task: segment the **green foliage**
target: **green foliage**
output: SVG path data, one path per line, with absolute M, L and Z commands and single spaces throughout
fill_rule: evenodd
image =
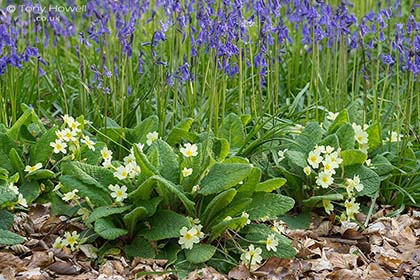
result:
M 277 161 L 274 174 L 281 174 L 288 180 L 284 188 L 290 196 L 296 199 L 298 204 L 307 207 L 324 207 L 328 214 L 335 209 L 353 217 L 352 211 L 360 211 L 346 209 L 344 201 L 349 201 L 353 198 L 364 196 L 373 197 L 379 193 L 381 185 L 386 185 L 392 174 L 396 169 L 388 159 L 398 152 L 394 148 L 394 153 L 384 152 L 381 146 L 383 142 L 380 132 L 380 126 L 376 124 L 370 126 L 351 123 L 347 110 L 342 110 L 332 122 L 324 123 L 325 131 L 316 123 L 310 122 L 300 134 L 293 139 L 285 140 L 282 146 L 288 148 L 281 153 L 285 156 Z M 338 205 L 338 209 L 334 207 Z
M 263 219 L 276 217 L 284 214 L 293 208 L 294 204 L 294 200 L 292 198 L 278 194 L 261 192 L 254 194 L 252 198 L 252 202 L 249 207 L 248 210 L 251 220 L 259 220 Z
M 210 170 L 208 174 L 203 178 L 200 184 L 201 189 L 198 193 L 205 195 L 215 194 L 225 190 L 236 185 L 244 179 L 249 173 L 251 169 L 250 165 L 246 164 L 222 163 L 216 163 Z
M 17 204 L 17 196 L 6 188 L 7 183 L 19 184 L 19 192 L 30 203 L 37 201 L 52 201 L 54 212 L 79 217 L 86 227 L 87 239 L 77 239 L 76 244 L 91 242 L 110 244 L 124 243 L 125 254 L 129 257 L 151 258 L 164 256 L 175 262 L 180 257 L 192 265 L 211 262 L 216 253 L 220 238 L 231 238 L 231 231 L 240 234 L 251 221 L 260 221 L 267 218 L 274 219 L 293 208 L 294 200 L 276 192 L 286 183 L 286 179 L 277 177 L 262 181 L 262 170 L 250 164 L 247 159 L 237 156 L 229 156 L 245 144 L 244 126 L 250 119 L 231 114 L 225 121 L 222 133 L 217 138 L 211 133 L 196 134 L 190 131 L 194 120 L 186 119 L 174 128 L 166 138 L 157 135 L 159 121 L 157 116 L 146 118 L 133 128 L 123 128 L 111 119 L 107 119 L 107 126 L 96 130 L 97 138 L 85 129 L 84 117 L 75 119 L 64 115 L 64 124 L 47 129 L 31 123 L 26 119 L 20 126 L 19 130 L 28 147 L 20 148 L 6 133 L 0 134 L 4 139 L 0 146 L 0 156 L 12 164 L 5 164 L 0 171 L 1 179 L 5 185 L 1 188 L 0 205 L 5 207 Z M 4 226 L 0 230 L 7 231 L 13 221 L 12 213 L 0 209 L 0 217 Z M 4 244 L 12 244 L 23 241 L 9 231 L 5 236 Z M 294 253 L 286 242 L 280 242 L 279 251 L 291 251 L 284 257 L 291 257 Z M 104 247 L 96 252 L 101 259 L 115 247 Z M 235 250 L 226 252 L 235 256 Z M 35 132 L 37 137 L 30 137 Z M 267 228 L 266 234 L 272 232 Z M 61 147 L 56 144 L 65 143 Z
M 157 212 L 154 216 L 151 217 L 149 221 L 150 225 L 150 228 L 144 231 L 144 235 L 146 239 L 155 241 L 179 237 L 179 233 L 182 227 L 189 227 L 190 225 L 189 220 L 184 216 L 175 212 L 167 210 L 162 210 Z
M 190 250 L 186 250 L 185 253 L 186 259 L 191 263 L 196 264 L 200 263 L 204 263 L 208 261 L 212 258 L 216 251 L 216 247 L 213 246 L 208 244 L 200 244 L 195 246 Z
M 129 232 L 126 230 L 121 228 L 117 228 L 114 224 L 111 219 L 107 218 L 100 218 L 95 221 L 95 224 L 94 229 L 97 234 L 103 238 L 108 240 L 112 240 L 117 239 L 117 238 L 127 234 Z
M 22 243 L 26 240 L 24 238 L 14 233 L 7 230 L 0 229 L 0 244 L 5 245 L 15 245 L 21 243 Z

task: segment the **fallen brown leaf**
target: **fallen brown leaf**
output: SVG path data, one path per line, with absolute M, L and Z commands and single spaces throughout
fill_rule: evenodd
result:
M 232 269 L 228 274 L 228 277 L 233 279 L 240 280 L 248 279 L 252 276 L 251 275 L 249 270 L 245 265 L 241 264 Z
M 26 270 L 26 266 L 24 262 L 19 258 L 9 253 L 6 253 L 0 252 L 0 272 L 1 272 L 7 268 L 13 268 L 16 272 L 20 272 Z
M 47 269 L 52 271 L 58 274 L 67 275 L 75 275 L 80 274 L 81 270 L 81 268 L 80 267 L 69 262 L 56 261 L 47 267 Z

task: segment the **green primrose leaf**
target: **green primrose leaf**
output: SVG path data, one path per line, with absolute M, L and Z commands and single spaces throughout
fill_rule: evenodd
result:
M 208 174 L 202 180 L 200 184 L 201 188 L 199 193 L 203 195 L 209 195 L 218 193 L 236 185 L 245 178 L 249 174 L 251 170 L 251 166 L 248 164 L 219 163 L 218 163 L 212 166 Z
M 208 244 L 197 244 L 190 250 L 185 250 L 185 255 L 187 260 L 192 263 L 196 264 L 200 263 L 204 263 L 212 258 L 216 251 L 216 247 L 213 246 Z

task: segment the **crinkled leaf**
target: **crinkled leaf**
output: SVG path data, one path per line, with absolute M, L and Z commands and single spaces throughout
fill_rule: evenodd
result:
M 119 228 L 116 227 L 112 221 L 112 220 L 105 218 L 101 218 L 97 220 L 96 220 L 94 228 L 95 232 L 104 239 L 111 240 L 117 239 L 117 238 L 127 234 L 127 230 Z
M 217 164 L 213 165 L 209 172 L 202 180 L 199 185 L 201 186 L 199 193 L 205 195 L 215 194 L 225 190 L 236 185 L 245 178 L 247 177 L 251 170 L 251 166 L 248 164 L 217 163 L 216 163 Z
M 337 136 L 339 140 L 340 146 L 342 150 L 353 149 L 355 144 L 355 134 L 354 129 L 353 129 L 351 124 L 345 124 L 339 128 L 336 133 Z
M 47 169 L 40 169 L 29 173 L 25 176 L 26 179 L 31 180 L 42 180 L 55 178 L 55 173 Z
M 107 191 L 101 188 L 99 188 L 94 184 L 88 184 L 81 181 L 77 176 L 63 175 L 59 179 L 63 186 L 63 191 L 68 192 L 77 189 L 79 192 L 76 194 L 83 198 L 88 197 L 94 205 L 99 206 L 104 206 L 109 205 L 113 202 Z
M 84 183 L 88 185 L 94 186 L 108 193 L 108 186 L 111 184 L 117 184 L 118 182 L 114 176 L 112 171 L 100 166 L 98 166 L 77 162 L 64 162 L 61 166 L 63 175 L 74 175 L 79 181 Z
M 238 196 L 243 197 L 248 197 L 254 192 L 256 187 L 259 183 L 261 179 L 262 173 L 260 169 L 256 167 L 252 167 L 250 172 L 247 177 L 243 180 L 245 182 L 237 189 L 238 193 Z
M 331 134 L 324 138 L 319 144 L 319 145 L 330 146 L 335 148 L 336 149 L 340 148 L 339 147 L 339 140 L 336 134 Z
M 213 140 L 213 144 L 212 148 L 213 154 L 217 162 L 218 161 L 222 161 L 228 156 L 230 148 L 229 142 L 226 139 L 222 138 L 214 138 Z
M 167 139 L 166 137 L 166 142 L 171 145 L 174 145 L 181 142 L 182 139 L 184 138 L 190 141 L 191 142 L 195 142 L 190 139 L 192 134 L 190 133 L 189 132 L 194 121 L 194 119 L 190 118 L 186 118 L 181 121 L 173 128 L 171 130 L 168 134 Z
M 136 205 L 137 207 L 131 211 L 123 217 L 124 222 L 127 228 L 132 232 L 134 229 L 138 221 L 140 221 L 155 214 L 157 207 L 162 200 L 162 198 L 160 197 L 156 197 L 150 200 L 142 200 L 137 202 Z
M 35 144 L 31 146 L 30 151 L 31 160 L 31 164 L 41 163 L 44 165 L 47 163 L 53 151 L 53 147 L 50 146 L 50 143 L 55 141 L 57 137 L 55 133 L 58 129 L 55 127 L 50 129 L 44 134 L 43 134 Z
M 229 216 L 232 217 L 236 216 L 243 212 L 250 204 L 253 200 L 250 198 L 242 198 L 238 199 L 237 196 L 224 210 L 217 214 L 217 216 L 213 219 L 212 220 L 210 224 L 210 227 L 218 223 L 219 223 L 227 217 Z
M 200 218 L 204 225 L 208 224 L 215 215 L 222 210 L 228 205 L 231 203 L 237 192 L 235 189 L 232 188 L 222 192 L 214 197 L 207 206 L 204 211 Z
M 153 217 L 151 217 L 149 221 L 150 225 L 149 229 L 145 230 L 144 237 L 149 240 L 160 240 L 172 238 L 176 238 L 180 237 L 180 231 L 182 227 L 190 227 L 190 223 L 188 219 L 184 216 L 172 211 L 168 210 L 161 210 L 156 213 Z
M 24 169 L 25 167 L 21 157 L 15 148 L 12 148 L 9 153 L 10 160 L 12 165 L 15 170 L 19 172 L 19 174 L 23 175 Z
M 190 250 L 185 250 L 185 255 L 187 260 L 192 263 L 196 264 L 200 263 L 204 263 L 212 258 L 216 251 L 216 247 L 213 246 L 208 244 L 197 244 Z
M 328 130 L 329 135 L 330 134 L 333 133 L 343 125 L 347 123 L 349 123 L 349 118 L 348 111 L 345 109 L 341 111 L 330 126 Z
M 146 239 L 139 235 L 130 243 L 130 244 L 125 246 L 125 252 L 129 258 L 139 257 L 144 258 L 155 258 L 156 254 L 156 253 L 150 242 L 146 240 Z
M 283 186 L 287 181 L 286 179 L 282 178 L 274 178 L 267 180 L 258 184 L 256 187 L 255 192 L 266 192 L 270 193 L 279 188 Z
M 347 166 L 345 169 L 345 177 L 348 178 L 353 178 L 354 175 L 358 175 L 360 179 L 361 183 L 364 187 L 362 191 L 356 195 L 361 196 L 368 196 L 372 197 L 379 189 L 380 185 L 380 179 L 378 175 L 373 171 L 366 167 L 362 165 L 353 165 L 351 166 Z
M 368 141 L 369 151 L 371 151 L 378 147 L 382 142 L 382 140 L 380 132 L 380 128 L 379 124 L 375 124 L 370 126 L 369 127 L 366 132 L 367 132 L 368 136 Z
M 302 152 L 305 154 L 309 153 L 315 146 L 315 145 L 321 141 L 322 137 L 322 130 L 319 124 L 315 122 L 310 122 L 312 123 L 308 123 L 304 130 L 299 134 L 294 142 L 290 145 L 289 150 L 294 150 Z
M 40 194 L 41 192 L 39 183 L 36 181 L 26 181 L 21 185 L 19 187 L 19 192 L 22 193 L 23 197 L 27 200 L 28 204 L 29 204 L 36 200 Z
M 149 117 L 138 123 L 136 127 L 133 129 L 129 129 L 128 132 L 128 140 L 134 143 L 141 143 L 145 144 L 147 140 L 147 134 L 151 132 L 158 131 L 159 125 L 159 120 L 157 116 L 153 115 Z
M 181 189 L 181 187 L 179 187 L 173 183 L 158 175 L 154 175 L 148 179 L 136 190 L 129 194 L 130 200 L 135 201 L 142 199 L 149 199 L 150 193 L 155 186 L 155 182 L 159 182 L 163 186 L 170 192 L 177 196 L 183 204 L 189 213 L 193 213 L 195 203 L 188 198 Z
M 258 220 L 267 217 L 275 217 L 284 214 L 293 208 L 294 204 L 294 200 L 292 198 L 278 194 L 258 192 L 253 194 L 252 198 L 252 202 L 247 211 L 249 214 L 251 220 Z
M 35 113 L 33 109 L 28 109 L 24 111 L 24 112 L 19 118 L 7 132 L 7 135 L 12 139 L 16 141 L 18 140 L 19 132 L 22 125 L 28 125 L 29 123 L 39 121 L 39 120 Z
M 336 200 L 340 201 L 344 199 L 343 195 L 338 193 L 331 193 L 333 194 L 329 194 L 317 196 L 313 196 L 303 201 L 304 205 L 308 207 L 318 207 L 322 205 L 322 202 L 323 200 L 338 201 Z
M 9 157 L 9 153 L 12 148 L 17 149 L 17 147 L 14 141 L 7 135 L 3 133 L 0 133 L 0 167 L 5 169 L 9 171 L 10 172 L 14 172 L 13 167 Z
M 153 166 L 155 166 L 158 170 L 160 175 L 166 179 L 172 182 L 178 182 L 179 178 L 179 169 L 178 156 L 168 144 L 162 140 L 158 139 L 152 145 L 148 151 L 148 158 Z
M 7 230 L 1 229 L 0 230 L 0 244 L 3 245 L 9 245 L 9 246 L 18 244 L 24 242 L 25 240 L 23 237 Z
M 229 113 L 225 118 L 222 125 L 223 125 L 222 135 L 221 136 L 227 139 L 230 144 L 232 148 L 240 148 L 244 143 L 245 138 L 244 129 L 242 122 L 239 116 L 234 113 Z
M 380 176 L 382 176 L 391 173 L 395 168 L 388 160 L 388 159 L 381 155 L 376 155 L 372 160 L 373 171 L 374 171 Z
M 103 206 L 95 209 L 89 216 L 88 220 L 85 222 L 90 223 L 91 223 L 97 220 L 97 219 L 107 217 L 116 214 L 120 214 L 125 212 L 131 209 L 133 207 L 131 206 L 117 207 L 107 206 Z
M 367 157 L 367 155 L 360 150 L 356 149 L 351 149 L 353 150 L 347 150 L 341 151 L 340 156 L 343 160 L 343 166 L 348 166 L 358 164 L 362 164 L 366 161 Z
M 301 168 L 303 168 L 307 166 L 306 157 L 304 153 L 297 151 L 292 150 L 288 150 L 286 153 L 287 158 L 289 162 L 290 163 L 295 165 Z
M 247 218 L 245 217 L 237 217 L 229 220 L 224 220 L 217 224 L 211 228 L 211 233 L 209 239 L 210 242 L 215 240 L 227 230 L 230 229 L 234 230 L 238 230 L 244 226 L 245 226 L 247 222 Z
M 6 210 L 0 210 L 0 230 L 8 230 L 13 224 L 14 219 L 14 215 L 8 211 Z

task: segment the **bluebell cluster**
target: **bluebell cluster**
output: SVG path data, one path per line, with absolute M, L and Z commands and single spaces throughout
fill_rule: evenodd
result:
M 339 44 L 344 43 L 349 52 L 355 49 L 363 49 L 370 59 L 379 59 L 386 65 L 395 65 L 397 60 L 402 71 L 408 71 L 418 78 L 420 73 L 420 22 L 415 18 L 416 6 L 403 17 L 400 0 L 382 2 L 387 7 L 379 7 L 360 18 L 351 12 L 353 4 L 345 0 L 334 6 L 318 0 L 162 0 L 89 0 L 86 4 L 86 13 L 63 13 L 48 10 L 45 22 L 35 20 L 36 12 L 29 14 L 21 9 L 11 12 L 4 8 L 0 12 L 0 75 L 6 73 L 9 67 L 21 68 L 32 58 L 40 63 L 35 63 L 41 75 L 45 74 L 44 69 L 51 62 L 43 59 L 38 48 L 55 48 L 59 43 L 68 48 L 74 49 L 80 59 L 81 48 L 94 48 L 97 53 L 105 46 L 119 42 L 122 55 L 133 61 L 139 74 L 143 74 L 147 56 L 155 64 L 165 66 L 168 84 L 172 85 L 176 79 L 180 84 L 193 80 L 198 56 L 204 55 L 217 65 L 218 69 L 231 77 L 238 75 L 241 65 L 255 68 L 263 86 L 270 65 L 277 62 L 281 64 L 288 48 L 299 47 L 310 53 L 315 46 L 318 50 L 329 48 L 336 52 Z M 100 87 L 102 77 L 119 77 L 118 53 L 107 53 L 103 59 L 108 61 L 100 66 L 90 65 L 94 80 Z M 170 57 L 177 56 L 176 48 L 160 47 L 167 43 L 171 47 L 175 36 L 187 50 L 175 61 L 170 61 Z M 26 1 L 23 5 L 36 7 L 43 3 Z M 75 1 L 67 1 L 66 5 L 76 5 Z M 109 70 L 105 64 L 113 66 Z

